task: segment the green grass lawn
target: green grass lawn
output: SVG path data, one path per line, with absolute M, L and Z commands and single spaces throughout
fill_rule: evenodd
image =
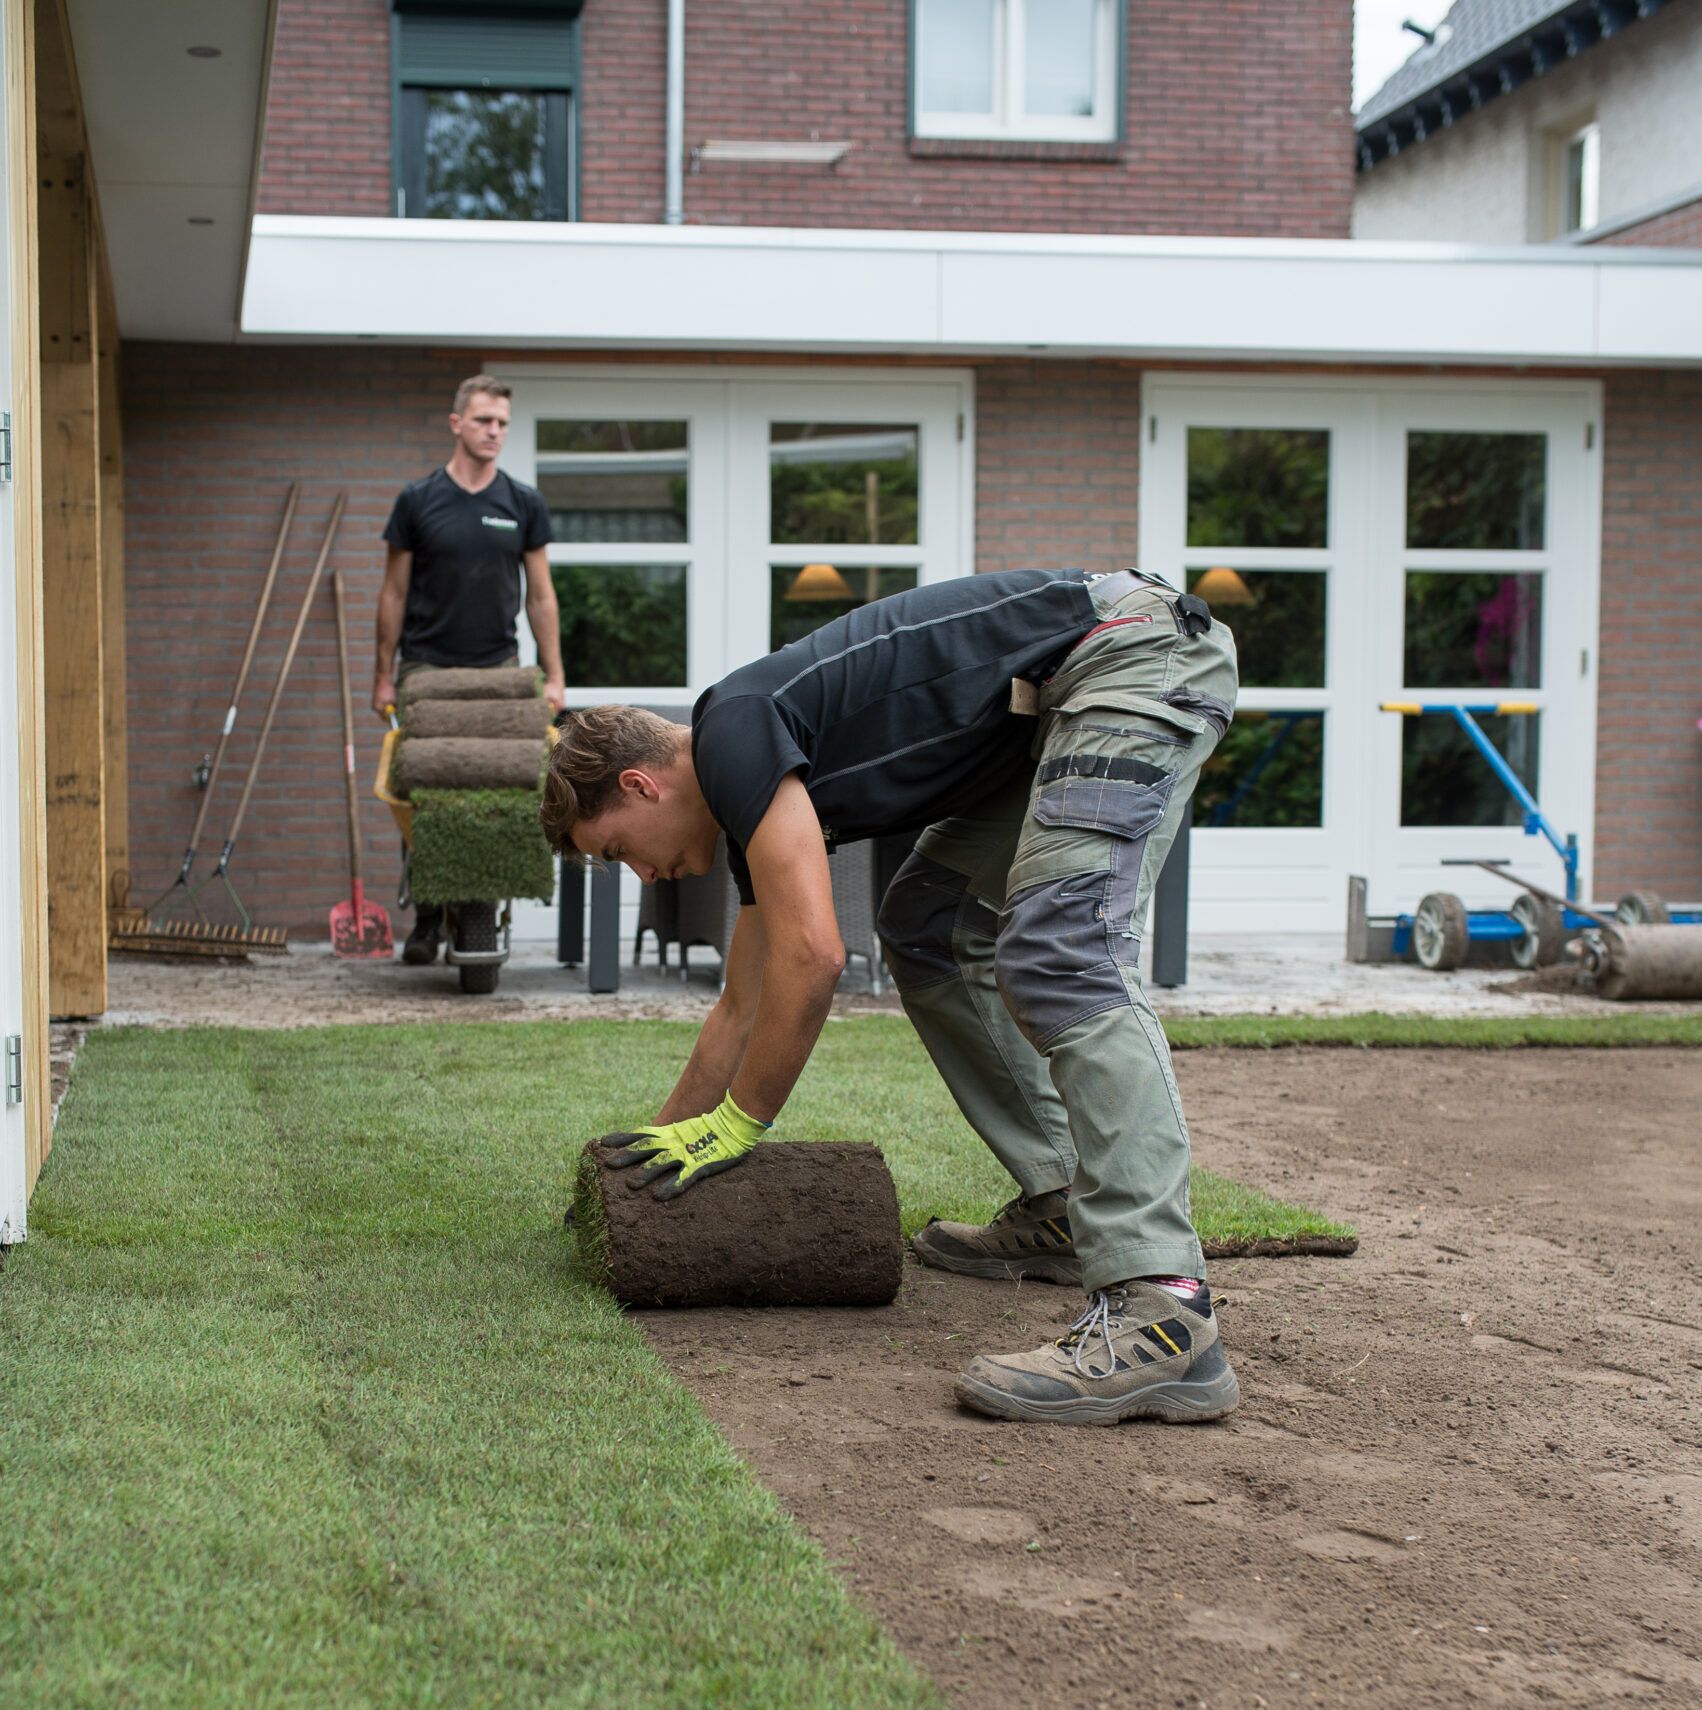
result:
M 476 1705 L 857 1707 L 938 1705 L 938 1698 L 845 1593 L 818 1548 L 790 1522 L 607 1298 L 576 1280 L 562 1223 L 571 1155 L 585 1138 L 647 1120 L 670 1085 L 694 1036 L 686 1024 L 633 1022 L 330 1029 L 300 1033 L 96 1031 L 83 1047 L 23 1246 L 0 1277 L 0 1703 L 10 1706 Z M 878 1138 L 892 1162 L 909 1228 L 933 1214 L 983 1218 L 1011 1189 L 960 1118 L 905 1022 L 879 1018 L 831 1026 L 783 1124 L 788 1138 Z M 1202 1228 L 1328 1226 L 1204 1176 L 1195 1189 Z

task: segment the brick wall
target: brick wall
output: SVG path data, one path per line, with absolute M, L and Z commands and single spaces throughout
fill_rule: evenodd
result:
M 1036 566 L 1075 566 L 1108 571 L 1136 562 L 1141 411 L 1139 370 L 1118 365 L 1039 362 L 988 365 L 977 372 L 977 457 L 976 568 L 984 572 Z
M 257 731 L 336 492 L 347 487 L 350 502 L 331 564 L 343 568 L 348 590 L 362 824 L 369 887 L 388 907 L 398 874 L 397 839 L 388 811 L 370 794 L 383 728 L 369 709 L 374 611 L 385 556 L 380 534 L 396 492 L 447 455 L 446 408 L 456 382 L 477 363 L 428 353 L 130 343 L 123 356 L 126 501 L 126 569 L 132 897 L 145 903 L 174 877 L 200 799 L 190 769 L 214 744 L 265 573 L 288 482 L 302 480 L 302 499 L 203 842 L 200 873 L 211 872 L 242 785 Z M 307 625 L 232 866 L 233 883 L 258 920 L 324 937 L 329 907 L 348 892 L 340 698 L 329 569 Z
M 390 16 L 387 0 L 279 0 L 256 206 L 261 213 L 385 216 L 393 212 L 391 167 Z
M 1623 227 L 1597 240 L 1601 246 L 1645 246 L 1691 248 L 1702 248 L 1702 197 L 1630 226 Z
M 939 229 L 1041 230 L 1337 237 L 1348 235 L 1352 195 L 1351 0 L 1310 0 L 1279 7 L 1238 0 L 1193 0 L 1185 6 L 1129 2 L 1126 139 L 1120 146 L 939 144 L 907 137 L 907 0 L 724 0 L 687 9 L 687 148 L 712 138 L 852 141 L 856 147 L 835 169 L 717 164 L 686 175 L 685 214 L 690 223 Z M 389 47 L 385 0 L 281 0 L 258 205 L 266 212 L 382 214 L 390 211 Z M 654 222 L 662 215 L 665 0 L 593 0 L 583 15 L 582 212 L 588 220 Z
M 1702 735 L 1696 724 L 1702 705 L 1697 669 L 1697 635 L 1702 632 L 1702 373 L 1670 372 L 1611 376 L 1606 383 L 1596 823 L 1596 895 L 1608 899 L 1630 888 L 1652 888 L 1676 900 L 1702 898 Z

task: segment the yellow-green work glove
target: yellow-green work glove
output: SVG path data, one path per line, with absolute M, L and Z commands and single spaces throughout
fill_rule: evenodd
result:
M 621 1148 L 606 1160 L 613 1169 L 644 1165 L 636 1180 L 640 1186 L 677 1171 L 654 1192 L 658 1199 L 675 1198 L 698 1179 L 731 1168 L 745 1156 L 771 1126 L 745 1114 L 729 1093 L 713 1113 L 663 1126 L 604 1136 L 600 1145 Z

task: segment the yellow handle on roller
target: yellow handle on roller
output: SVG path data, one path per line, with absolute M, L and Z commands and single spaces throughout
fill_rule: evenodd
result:
M 1382 702 L 1380 711 L 1393 712 L 1410 716 L 1420 715 L 1423 709 L 1420 703 Z
M 1497 711 L 1498 715 L 1529 714 L 1537 713 L 1540 709 L 1535 703 L 1521 702 L 1498 702 Z

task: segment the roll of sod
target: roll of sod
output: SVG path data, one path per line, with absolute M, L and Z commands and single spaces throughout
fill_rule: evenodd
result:
M 399 688 L 405 704 L 429 700 L 518 700 L 538 698 L 541 681 L 537 668 L 532 666 L 504 666 L 488 668 L 422 668 L 408 673 Z
M 551 715 L 549 704 L 540 697 L 527 700 L 424 700 L 409 706 L 404 727 L 406 739 L 428 738 L 527 739 L 540 743 L 545 739 Z
M 625 1305 L 636 1307 L 780 1306 L 879 1306 L 895 1299 L 902 1273 L 903 1247 L 895 1186 L 878 1147 L 865 1143 L 764 1141 L 732 1169 L 698 1181 L 676 1198 L 663 1202 L 633 1181 L 637 1171 L 609 1169 L 600 1141 L 583 1149 L 576 1179 L 575 1219 L 581 1267 Z
M 524 739 L 418 738 L 408 736 L 399 744 L 392 770 L 392 781 L 399 794 L 406 795 L 422 788 L 468 790 L 515 788 L 538 789 L 546 754 L 544 742 L 538 737 Z
M 1595 976 L 1598 996 L 1617 1001 L 1702 998 L 1702 926 L 1613 924 L 1604 929 L 1606 964 Z
M 414 900 L 430 904 L 476 899 L 534 898 L 547 902 L 554 893 L 553 857 L 538 822 L 540 793 L 532 790 L 420 791 L 413 798 L 413 852 L 410 883 Z

